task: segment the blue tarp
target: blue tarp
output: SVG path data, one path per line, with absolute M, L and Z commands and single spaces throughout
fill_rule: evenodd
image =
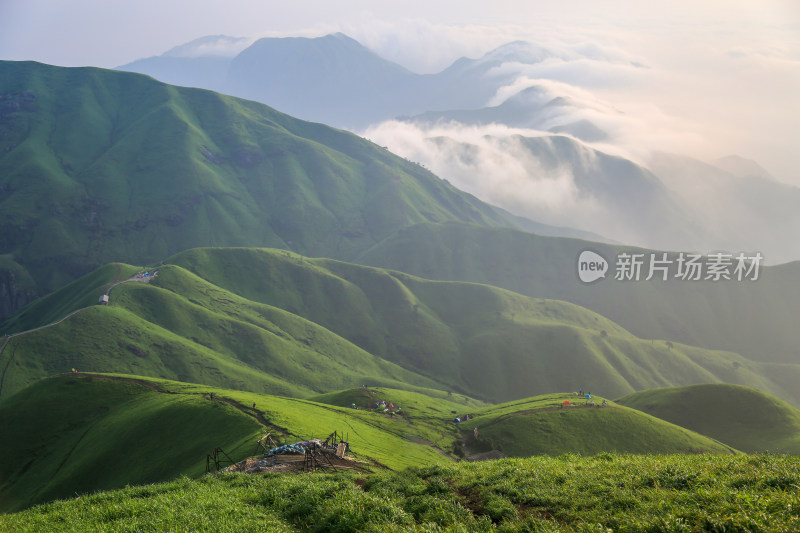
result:
M 287 444 L 271 449 L 266 455 L 268 456 L 286 454 L 305 454 L 306 450 L 304 448 L 294 444 Z
M 273 448 L 266 453 L 267 456 L 286 454 L 302 454 L 306 453 L 306 448 L 316 445 L 319 446 L 323 443 L 317 439 L 299 442 L 292 444 L 287 444 Z

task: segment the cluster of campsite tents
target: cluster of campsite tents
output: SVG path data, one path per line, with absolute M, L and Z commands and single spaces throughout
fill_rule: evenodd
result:
M 391 415 L 400 414 L 402 411 L 401 407 L 397 406 L 391 402 L 387 402 L 386 400 L 382 400 L 378 402 L 374 402 L 370 407 L 374 411 L 386 413 Z M 353 409 L 361 409 L 353 402 L 350 407 Z
M 592 398 L 592 396 L 589 392 L 585 393 L 581 390 L 577 395 L 585 399 L 584 405 L 589 406 L 595 406 L 597 405 Z M 575 406 L 576 404 L 568 400 L 564 400 L 560 405 L 560 407 L 568 407 Z M 604 399 L 601 406 L 607 406 L 608 402 Z

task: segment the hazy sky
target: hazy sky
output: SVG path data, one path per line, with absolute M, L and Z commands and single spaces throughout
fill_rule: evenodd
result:
M 347 33 L 378 53 L 418 72 L 434 72 L 461 56 L 477 57 L 494 47 L 517 38 L 557 47 L 579 47 L 601 56 L 642 63 L 647 69 L 599 68 L 599 63 L 552 65 L 551 71 L 535 73 L 587 90 L 640 122 L 645 130 L 652 123 L 651 144 L 664 143 L 664 149 L 693 148 L 693 155 L 709 158 L 734 153 L 757 160 L 781 180 L 800 184 L 797 142 L 800 137 L 800 2 L 793 0 L 738 1 L 734 0 L 672 1 L 656 7 L 639 1 L 575 1 L 543 2 L 532 0 L 437 0 L 433 1 L 331 0 L 280 2 L 257 0 L 157 0 L 0 0 L 0 60 L 35 60 L 58 65 L 115 67 L 140 58 L 161 54 L 172 47 L 206 35 L 220 34 L 251 38 L 286 35 L 316 36 L 335 31 Z
M 512 25 L 532 28 L 579 25 L 602 31 L 639 28 L 644 38 L 654 27 L 684 30 L 725 27 L 732 31 L 744 31 L 743 35 L 762 36 L 777 26 L 800 32 L 800 3 L 793 0 L 738 1 L 734 0 L 672 1 L 658 7 L 632 1 L 607 0 L 598 2 L 592 0 L 548 2 L 532 0 L 496 0 L 490 3 L 483 0 L 406 0 L 401 2 L 385 0 L 300 0 L 295 2 L 252 0 L 139 0 L 135 2 L 114 0 L 3 0 L 0 4 L 0 57 L 7 59 L 31 59 L 67 66 L 88 65 L 111 67 L 143 57 L 159 54 L 171 47 L 204 35 L 221 34 L 245 36 L 273 33 L 325 32 L 330 29 L 359 28 L 362 34 L 383 30 L 389 25 L 411 21 L 424 21 L 433 25 L 490 27 Z M 383 21 L 375 28 L 362 27 L 374 21 Z

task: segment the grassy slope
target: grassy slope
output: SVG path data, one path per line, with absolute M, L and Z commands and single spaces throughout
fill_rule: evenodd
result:
M 6 321 L 3 325 L 3 333 L 13 333 L 28 330 L 58 321 L 73 311 L 97 304 L 99 296 L 105 293 L 113 283 L 128 279 L 139 271 L 139 268 L 121 263 L 111 263 L 103 266 L 70 283 L 61 289 L 55 294 L 51 294 L 37 300 Z
M 142 75 L 92 68 L 59 68 L 31 62 L 0 62 L 0 170 L 0 248 L 1 266 L 25 269 L 43 295 L 110 260 L 147 264 L 192 246 L 275 246 L 312 254 L 350 258 L 406 225 L 425 221 L 462 220 L 480 224 L 522 226 L 525 222 L 456 189 L 424 169 L 350 133 L 295 119 L 260 104 L 202 90 L 169 86 Z
M 39 378 L 77 368 L 81 371 L 130 373 L 282 395 L 301 396 L 364 384 L 402 386 L 410 388 L 435 386 L 434 382 L 370 354 L 323 328 L 300 317 L 270 306 L 249 301 L 217 287 L 178 267 L 162 267 L 152 284 L 128 283 L 115 287 L 108 307 L 94 306 L 56 326 L 14 338 L 0 356 L 0 396 L 7 396 Z
M 0 528 L 15 531 L 159 530 L 246 531 L 306 531 L 313 528 L 329 531 L 576 531 L 798 531 L 800 523 L 796 510 L 800 505 L 800 494 L 791 488 L 800 482 L 800 465 L 797 458 L 782 456 L 619 456 L 603 454 L 594 457 L 562 456 L 434 466 L 400 472 L 378 473 L 360 482 L 341 474 L 315 474 L 299 476 L 266 476 L 226 475 L 137 487 L 40 506 L 18 514 L 0 516 Z
M 388 388 L 342 391 L 317 397 L 314 401 L 272 396 L 137 376 L 72 374 L 40 381 L 0 403 L 0 421 L 5 429 L 0 440 L 0 453 L 16 459 L 0 465 L 2 512 L 73 494 L 171 478 L 179 474 L 196 476 L 204 470 L 203 456 L 219 445 L 235 460 L 253 453 L 256 439 L 267 430 L 281 443 L 323 437 L 335 431 L 347 437 L 357 457 L 393 469 L 452 461 L 455 442 L 477 424 L 481 432 L 479 444 L 499 445 L 506 453 L 520 455 L 610 451 L 669 453 L 681 451 L 727 453 L 729 449 L 705 438 L 633 410 L 620 407 L 596 409 L 548 410 L 553 404 L 573 395 L 539 397 L 488 408 L 468 399 L 446 396 L 435 390 L 430 395 Z M 402 407 L 402 413 L 392 417 L 374 409 L 356 409 L 331 404 L 357 401 L 359 395 L 365 403 L 379 397 Z M 473 413 L 475 419 L 457 426 L 451 422 L 451 410 Z
M 0 452 L 15 459 L 0 465 L 0 512 L 79 493 L 171 478 L 180 474 L 196 476 L 205 470 L 205 455 L 219 445 L 236 461 L 254 452 L 256 439 L 268 428 L 276 439 L 285 442 L 325 437 L 335 430 L 347 436 L 357 456 L 390 468 L 450 461 L 435 445 L 449 450 L 457 435 L 455 429 L 421 408 L 442 400 L 398 390 L 395 398 L 409 401 L 407 412 L 394 418 L 375 412 L 361 411 L 306 401 L 133 376 L 122 376 L 77 374 L 42 380 L 0 403 L 0 422 L 5 429 L 0 440 Z M 232 399 L 252 413 L 257 412 L 269 422 L 266 428 L 220 399 Z M 214 393 L 215 401 L 209 401 L 208 393 Z M 447 401 L 447 407 L 459 405 Z
M 578 399 L 576 393 L 566 394 L 561 393 L 535 397 L 484 408 L 471 413 L 472 418 L 457 425 L 464 433 L 468 450 L 480 452 L 495 448 L 511 456 L 526 456 L 544 454 L 617 452 L 624 453 L 736 453 L 733 449 L 712 439 L 638 411 L 611 403 L 604 407 L 585 406 L 586 399 Z M 593 394 L 595 404 L 600 405 L 604 399 Z M 567 399 L 574 405 L 570 407 L 559 407 Z M 479 428 L 478 440 L 474 438 L 472 432 L 475 427 Z
M 350 385 L 359 385 L 365 382 L 415 386 L 434 386 L 433 382 L 368 353 L 319 325 L 277 308 L 253 302 L 221 289 L 178 267 L 167 267 L 159 270 L 159 279 L 152 286 L 132 285 L 124 287 L 116 297 L 118 305 L 135 313 L 141 318 L 225 355 L 236 358 L 251 367 L 290 383 L 304 386 L 316 391 L 326 391 Z
M 761 366 L 735 354 L 635 338 L 618 325 L 574 304 L 536 299 L 480 284 L 428 281 L 405 274 L 322 259 L 309 259 L 287 251 L 238 248 L 190 250 L 173 257 L 150 284 L 128 283 L 114 288 L 109 308 L 94 307 L 53 328 L 14 338 L 0 356 L 0 395 L 7 395 L 38 378 L 75 367 L 85 371 L 124 372 L 274 394 L 304 396 L 367 384 L 371 386 L 443 388 L 466 395 L 500 401 L 550 392 L 590 388 L 612 398 L 648 388 L 708 382 L 742 383 L 776 394 L 791 394 L 790 385 L 760 376 Z M 51 304 L 62 307 L 59 294 L 55 294 Z M 64 291 L 67 302 L 76 299 L 72 291 Z
M 648 390 L 639 392 L 620 398 L 617 402 L 703 434 L 747 452 L 776 452 L 800 455 L 800 410 L 777 398 L 757 390 L 742 386 L 714 384 Z
M 257 371 L 234 358 L 221 354 L 146 321 L 122 308 L 95 306 L 74 316 L 57 326 L 12 339 L 0 357 L 3 373 L 0 377 L 0 397 L 5 397 L 44 377 L 69 371 L 74 367 L 80 371 L 128 373 L 138 375 L 212 384 L 225 387 L 267 391 L 274 394 L 307 395 L 313 392 L 308 388 L 291 384 L 274 376 Z
M 252 451 L 251 444 L 262 431 L 255 420 L 220 402 L 209 402 L 197 396 L 163 394 L 141 384 L 78 376 L 68 376 L 40 381 L 21 393 L 0 402 L 0 424 L 3 428 L 0 451 L 8 460 L 0 463 L 0 511 L 9 511 L 35 503 L 92 491 L 169 479 L 181 474 L 196 476 L 205 471 L 205 455 L 218 445 L 238 459 Z
M 397 389 L 369 387 L 339 391 L 311 397 L 309 401 L 349 408 L 354 404 L 361 410 L 383 413 L 384 408 L 379 405 L 376 409 L 375 404 L 384 401 L 393 405 L 390 411 L 401 410 L 394 418 L 400 417 L 409 424 L 408 430 L 416 442 L 436 442 L 440 448 L 449 452 L 454 452 L 454 437 L 458 435 L 457 430 L 448 421 L 453 417 L 453 413 L 466 413 L 487 405 L 466 396 L 449 394 L 435 390 L 427 390 L 423 392 L 415 392 Z M 441 433 L 449 435 L 448 439 L 442 440 Z
M 269 423 L 269 428 L 285 441 L 304 440 L 310 438 L 325 438 L 335 430 L 348 436 L 356 456 L 367 459 L 389 468 L 402 468 L 416 464 L 426 464 L 450 460 L 431 445 L 437 446 L 443 450 L 449 449 L 458 435 L 451 426 L 429 416 L 417 416 L 413 413 L 392 418 L 382 413 L 356 410 L 303 399 L 281 397 L 219 388 L 202 385 L 146 378 L 168 391 L 181 394 L 203 394 L 214 392 L 215 396 L 227 398 L 249 407 L 256 403 L 256 408 Z M 407 393 L 421 404 L 435 402 L 421 393 Z
M 455 395 L 432 389 L 418 392 L 398 389 L 393 389 L 382 387 L 368 387 L 331 392 L 307 398 L 311 401 L 344 407 L 349 407 L 353 404 L 360 408 L 369 409 L 377 402 L 386 401 L 401 406 L 406 411 L 416 416 L 442 417 L 447 418 L 452 411 L 463 411 L 467 409 L 475 409 L 486 406 L 486 404 L 463 395 Z
M 250 249 L 198 249 L 182 253 L 168 260 L 233 293 L 290 311 L 327 328 L 372 353 L 419 372 L 470 395 L 503 401 L 539 393 L 591 388 L 613 398 L 622 394 L 615 391 L 640 390 L 660 385 L 711 382 L 743 383 L 781 395 L 791 388 L 761 375 L 762 367 L 734 353 L 710 351 L 677 344 L 637 339 L 614 323 L 581 307 L 558 301 L 535 299 L 484 285 L 428 281 L 397 272 L 369 268 L 330 260 L 304 258 L 288 252 Z
M 480 228 L 466 223 L 420 224 L 405 229 L 357 258 L 359 263 L 394 269 L 431 279 L 468 281 L 489 284 L 532 296 L 570 301 L 601 314 L 642 338 L 660 338 L 691 345 L 740 353 L 755 361 L 797 364 L 800 330 L 796 326 L 796 318 L 800 313 L 800 285 L 795 282 L 800 270 L 800 262 L 762 268 L 758 282 L 702 282 L 674 281 L 625 282 L 613 280 L 615 258 L 619 251 L 650 254 L 650 250 L 593 243 L 575 239 L 539 236 L 501 228 Z M 611 262 L 611 268 L 606 280 L 587 285 L 580 282 L 576 273 L 577 257 L 585 249 L 595 250 Z M 769 376 L 779 380 L 783 370 L 777 367 Z M 794 369 L 792 379 L 800 377 Z

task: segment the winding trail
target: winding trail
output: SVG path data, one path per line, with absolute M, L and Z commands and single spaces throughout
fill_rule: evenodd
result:
M 431 441 L 420 436 L 406 436 L 405 439 L 411 442 L 418 444 L 426 445 L 445 457 L 452 461 L 456 461 L 459 459 L 440 448 L 437 444 Z
M 6 347 L 13 338 L 32 333 L 51 327 L 58 325 L 81 312 L 96 306 L 94 305 L 75 310 L 58 320 L 52 323 L 37 327 L 32 329 L 5 335 L 5 340 L 0 348 L 0 362 L 3 354 Z M 114 282 L 106 288 L 104 295 L 109 297 L 112 290 L 120 284 L 131 282 L 144 283 L 148 283 L 157 276 L 159 269 L 154 269 L 149 271 L 146 277 L 142 276 L 142 271 L 127 279 Z M 12 352 L 0 374 L 0 396 L 2 396 L 3 386 L 7 371 L 14 357 L 14 353 Z
M 264 417 L 263 413 L 254 408 L 248 407 L 233 399 L 221 396 L 218 396 L 214 399 L 218 399 L 228 404 L 242 412 L 244 414 L 254 418 L 263 426 L 279 434 L 283 437 L 290 435 L 290 432 L 285 428 L 277 426 Z

